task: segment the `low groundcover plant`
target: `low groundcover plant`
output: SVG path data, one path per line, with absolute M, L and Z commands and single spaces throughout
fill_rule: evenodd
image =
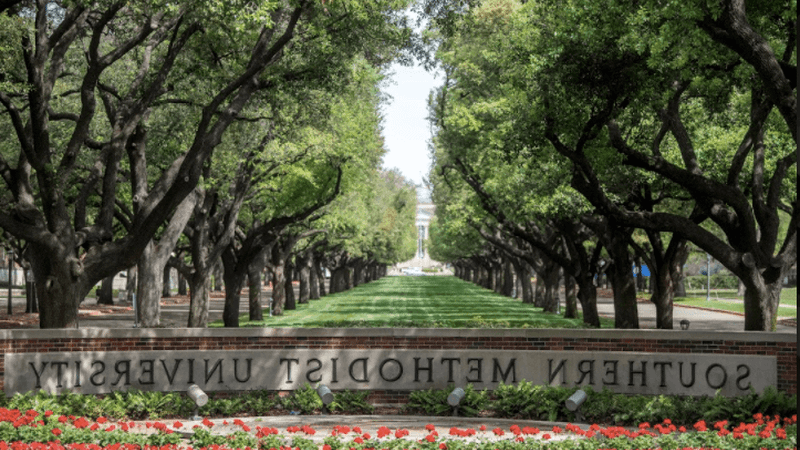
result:
M 316 430 L 309 426 L 292 426 L 283 431 L 268 427 L 250 426 L 240 419 L 211 421 L 206 419 L 190 428 L 179 421 L 170 423 L 114 421 L 101 417 L 92 420 L 82 417 L 56 415 L 50 411 L 20 410 L 0 408 L 0 450 L 224 450 L 233 449 L 256 450 L 351 450 L 383 449 L 456 450 L 464 449 L 487 450 L 536 450 L 663 449 L 695 450 L 704 449 L 737 450 L 754 449 L 796 449 L 797 432 L 796 415 L 789 417 L 754 415 L 751 421 L 736 424 L 721 421 L 711 424 L 701 420 L 690 426 L 678 426 L 668 419 L 654 425 L 643 423 L 636 427 L 566 425 L 543 429 L 513 425 L 508 429 L 482 427 L 462 429 L 437 430 L 433 423 L 425 426 L 425 437 L 411 440 L 408 430 L 379 427 L 373 436 L 356 426 L 336 425 L 329 435 L 315 441 Z M 225 434 L 214 433 L 214 427 L 221 424 L 235 427 L 235 431 Z

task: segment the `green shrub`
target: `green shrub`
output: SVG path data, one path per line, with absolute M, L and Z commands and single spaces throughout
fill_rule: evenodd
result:
M 264 390 L 250 391 L 242 397 L 243 402 L 242 403 L 243 408 L 251 415 L 264 415 L 269 411 L 275 408 L 279 403 L 274 393 Z
M 294 391 L 293 391 L 291 395 L 282 399 L 282 406 L 286 409 L 292 411 L 296 411 L 302 414 L 311 414 L 321 410 L 324 406 L 319 396 L 314 388 L 307 383 L 302 387 Z
M 369 391 L 355 391 L 345 390 L 345 391 L 334 393 L 334 400 L 327 407 L 332 411 L 339 411 L 351 414 L 356 413 L 371 414 L 375 408 L 370 404 L 366 400 L 370 393 Z
M 433 389 L 411 392 L 409 398 L 409 402 L 406 406 L 406 410 L 410 412 L 421 413 L 427 415 L 449 415 L 453 412 L 453 408 L 447 402 L 447 398 L 454 388 L 452 385 L 445 389 Z M 470 383 L 464 389 L 465 395 L 458 406 L 458 413 L 462 416 L 472 417 L 476 416 L 488 406 L 489 400 L 487 391 L 476 391 Z
M 574 388 L 553 387 L 538 385 L 523 380 L 516 385 L 509 385 L 502 383 L 493 393 L 494 399 L 491 403 L 491 407 L 502 417 L 553 421 L 574 415 L 566 409 L 564 402 L 578 389 Z
M 666 419 L 688 426 L 702 419 L 709 423 L 724 420 L 736 423 L 749 421 L 755 413 L 785 417 L 796 414 L 797 396 L 784 394 L 771 387 L 760 394 L 753 392 L 743 396 L 730 398 L 717 395 L 708 397 L 674 396 L 649 396 L 616 394 L 607 389 L 596 391 L 587 386 L 582 388 L 589 396 L 579 411 L 586 421 L 591 423 L 635 426 L 642 422 L 659 423 Z M 72 394 L 52 395 L 43 391 L 18 394 L 4 400 L 7 408 L 21 410 L 52 411 L 55 416 L 70 416 L 146 419 L 192 416 L 195 404 L 180 392 L 144 392 L 133 390 L 129 392 L 115 392 L 101 396 Z M 471 385 L 465 387 L 465 397 L 459 406 L 459 415 L 475 416 L 484 411 L 491 411 L 496 417 L 571 422 L 577 419 L 576 414 L 566 409 L 565 400 L 579 388 L 554 387 L 535 385 L 524 380 L 515 385 L 502 384 L 490 395 L 485 391 L 475 391 Z M 278 399 L 274 392 L 254 391 L 230 398 L 212 395 L 208 402 L 200 411 L 201 415 L 211 417 L 229 417 L 243 414 L 263 415 L 279 405 L 288 410 L 310 415 L 321 410 L 323 405 L 314 388 L 307 384 L 284 399 Z M 447 397 L 454 387 L 411 392 L 405 410 L 409 413 L 431 415 L 450 415 L 453 409 L 447 404 Z M 368 391 L 343 391 L 335 394 L 329 409 L 349 413 L 372 413 L 373 407 L 367 401 Z
M 728 273 L 721 273 L 723 272 L 711 275 L 711 289 L 738 289 L 739 278 Z M 708 284 L 708 277 L 705 275 L 695 275 L 686 277 L 687 287 L 689 289 L 705 289 Z

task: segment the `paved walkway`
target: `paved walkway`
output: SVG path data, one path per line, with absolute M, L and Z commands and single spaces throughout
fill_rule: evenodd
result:
M 244 429 L 254 433 L 260 428 L 275 428 L 279 434 L 288 437 L 295 436 L 311 440 L 319 445 L 323 444 L 324 439 L 337 434 L 341 442 L 350 442 L 359 437 L 366 439 L 380 437 L 384 441 L 400 438 L 412 442 L 424 440 L 433 433 L 437 442 L 444 440 L 458 440 L 466 442 L 483 441 L 512 441 L 516 439 L 515 432 L 526 440 L 561 440 L 577 437 L 573 434 L 565 432 L 568 424 L 563 422 L 555 422 L 486 418 L 442 417 L 390 415 L 326 415 L 289 415 L 239 418 L 235 424 L 233 419 L 212 419 L 211 434 L 228 435 Z M 166 420 L 162 422 L 172 430 L 190 435 L 194 426 L 207 427 L 208 423 L 197 420 L 182 421 L 176 424 Z M 457 431 L 474 430 L 472 436 L 457 436 Z M 139 429 L 133 429 L 138 432 L 148 432 L 145 424 L 137 423 Z M 385 426 L 390 434 L 383 436 L 378 431 Z M 585 431 L 589 429 L 589 424 L 576 424 Z M 453 428 L 458 430 L 451 434 Z

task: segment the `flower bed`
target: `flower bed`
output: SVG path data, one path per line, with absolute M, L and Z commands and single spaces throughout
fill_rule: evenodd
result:
M 371 433 L 356 426 L 340 425 L 334 427 L 327 436 L 321 436 L 311 426 L 291 426 L 282 431 L 275 428 L 248 425 L 242 419 L 212 421 L 207 418 L 195 426 L 181 423 L 112 421 L 102 417 L 92 420 L 82 417 L 56 415 L 49 411 L 39 412 L 0 408 L 0 450 L 186 450 L 269 449 L 292 450 L 383 449 L 458 450 L 462 449 L 493 450 L 552 449 L 556 450 L 641 449 L 731 449 L 796 449 L 797 433 L 796 416 L 782 418 L 757 414 L 747 423 L 733 424 L 723 420 L 710 425 L 701 420 L 689 427 L 677 426 L 668 419 L 654 425 L 643 423 L 637 428 L 567 425 L 543 429 L 513 425 L 509 429 L 480 427 L 461 429 L 438 430 L 434 424 L 428 424 L 420 436 L 412 437 L 409 429 L 381 427 Z

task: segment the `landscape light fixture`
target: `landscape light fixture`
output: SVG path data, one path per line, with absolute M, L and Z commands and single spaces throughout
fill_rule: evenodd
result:
M 448 404 L 453 408 L 453 416 L 458 416 L 458 406 L 465 396 L 465 392 L 463 388 L 457 387 L 448 395 L 447 400 Z
M 565 405 L 569 411 L 575 412 L 577 420 L 584 421 L 584 418 L 580 410 L 581 405 L 585 402 L 588 397 L 587 393 L 582 390 L 578 390 L 573 394 L 566 400 Z
M 203 391 L 195 384 L 191 384 L 187 390 L 187 394 L 189 397 L 195 404 L 194 416 L 191 420 L 201 420 L 201 417 L 199 415 L 199 408 L 207 404 L 208 400 L 208 395 Z
M 317 388 L 317 393 L 322 401 L 326 406 L 332 402 L 334 398 L 334 396 L 332 392 L 328 386 L 323 384 Z
M 323 404 L 323 408 L 322 413 L 326 414 L 327 409 L 327 405 L 333 402 L 334 396 L 330 388 L 326 385 L 322 384 L 317 387 L 316 391 Z
M 690 321 L 686 319 L 684 319 L 680 321 L 680 326 L 681 330 L 688 330 L 690 325 Z

